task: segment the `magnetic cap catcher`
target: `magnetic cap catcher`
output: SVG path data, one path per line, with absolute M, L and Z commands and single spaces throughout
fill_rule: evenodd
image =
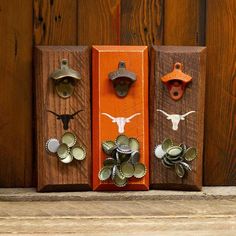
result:
M 182 72 L 183 66 L 181 63 L 177 62 L 174 65 L 174 67 L 173 71 L 167 74 L 161 78 L 161 81 L 166 85 L 169 92 L 171 98 L 176 101 L 182 98 L 183 95 L 186 87 L 189 82 L 191 82 L 192 78 L 192 77 Z

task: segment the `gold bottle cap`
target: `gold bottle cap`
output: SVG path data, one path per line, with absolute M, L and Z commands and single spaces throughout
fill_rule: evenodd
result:
M 65 132 L 62 137 L 62 143 L 64 143 L 68 145 L 68 147 L 73 147 L 76 143 L 77 139 L 75 135 L 76 134 L 74 134 L 70 132 Z
M 120 168 L 117 168 L 116 171 L 116 175 L 121 179 L 125 179 L 125 177 L 121 171 Z
M 112 151 L 116 149 L 116 146 L 114 142 L 112 141 L 106 141 L 102 143 L 102 147 L 104 152 L 106 153 L 104 154 L 111 155 L 112 152 L 114 152 Z
M 134 172 L 134 168 L 133 164 L 132 164 L 128 162 L 123 162 L 120 167 L 120 169 L 121 171 L 124 176 L 124 177 L 129 178 L 133 176 Z
M 77 160 L 84 160 L 86 156 L 86 152 L 84 148 L 85 147 L 79 146 L 78 145 L 71 148 L 71 153 L 73 157 Z
M 114 158 L 109 157 L 105 159 L 103 163 L 104 166 L 109 166 L 110 167 L 114 166 L 117 162 Z
M 69 146 L 68 148 L 67 144 L 63 143 L 61 144 L 60 144 L 57 150 L 57 154 L 59 158 L 63 159 L 67 157 L 69 154 Z
M 65 157 L 67 158 L 60 159 L 60 161 L 66 164 L 68 164 L 72 162 L 73 160 L 73 158 L 71 154 L 69 154 Z
M 183 150 L 180 146 L 173 146 L 167 149 L 167 153 L 168 155 L 176 157 L 177 156 L 181 154 Z
M 139 141 L 135 138 L 129 138 L 129 147 L 130 147 L 132 151 L 139 151 L 140 147 Z
M 60 146 L 60 142 L 56 139 L 55 138 L 51 138 L 47 140 L 46 145 L 46 150 L 51 153 L 56 153 L 59 146 Z
M 165 139 L 162 144 L 162 150 L 165 152 L 167 152 L 168 149 L 173 146 L 173 143 L 171 139 Z
M 186 161 L 190 162 L 194 160 L 197 156 L 197 152 L 196 148 L 192 147 L 191 147 L 187 149 L 183 156 Z
M 126 178 L 122 178 L 124 179 L 121 178 L 117 175 L 116 175 L 113 181 L 114 184 L 118 187 L 122 187 L 126 186 L 128 182 Z
M 138 151 L 133 151 L 131 154 L 130 159 L 132 164 L 135 164 L 139 162 L 140 158 L 140 152 Z
M 119 135 L 116 139 L 116 141 L 115 141 L 118 146 L 121 145 L 129 145 L 129 138 L 125 135 Z
M 178 177 L 183 178 L 185 174 L 185 170 L 183 166 L 180 164 L 176 164 L 175 167 L 175 171 Z
M 104 181 L 110 178 L 112 171 L 110 167 L 109 166 L 105 166 L 99 171 L 98 176 L 98 178 L 102 181 Z
M 134 177 L 139 178 L 141 178 L 145 176 L 147 170 L 144 164 L 140 163 L 138 163 L 134 165 Z

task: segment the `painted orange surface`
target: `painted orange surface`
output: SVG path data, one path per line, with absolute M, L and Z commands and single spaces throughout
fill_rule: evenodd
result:
M 146 46 L 93 46 L 92 52 L 93 60 L 93 92 L 92 96 L 93 110 L 93 187 L 94 190 L 148 190 L 149 186 L 149 153 L 148 139 L 149 135 L 148 130 L 148 50 Z M 111 119 L 101 113 L 107 113 L 114 117 L 128 117 L 136 113 L 142 113 L 134 118 L 125 125 L 125 130 L 124 134 L 130 137 L 134 137 L 138 139 L 140 143 L 140 162 L 145 164 L 147 168 L 147 174 L 141 179 L 132 178 L 128 180 L 129 184 L 127 186 L 120 188 L 115 186 L 110 180 L 101 182 L 98 177 L 99 170 L 103 167 L 103 163 L 105 156 L 101 146 L 102 142 L 108 140 L 114 140 L 119 135 L 117 123 L 113 123 Z M 118 69 L 118 63 L 123 60 L 126 64 L 126 69 L 135 73 L 138 79 L 131 86 L 127 96 L 123 98 L 119 98 L 116 94 L 112 84 L 108 77 L 108 74 Z

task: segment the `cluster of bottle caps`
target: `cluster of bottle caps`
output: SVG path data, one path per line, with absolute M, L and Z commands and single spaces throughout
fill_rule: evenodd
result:
M 61 162 L 66 164 L 70 163 L 75 159 L 80 161 L 86 158 L 86 151 L 84 147 L 80 145 L 77 144 L 77 138 L 75 134 L 71 132 L 65 132 L 62 136 L 60 142 L 58 139 L 54 138 L 49 139 L 46 143 L 46 150 L 51 153 L 56 154 Z
M 104 166 L 102 168 L 99 172 L 98 176 L 101 181 L 105 181 L 111 179 L 115 185 L 119 187 L 125 187 L 128 183 L 128 179 L 132 177 L 141 178 L 145 176 L 147 170 L 145 165 L 139 162 L 140 158 L 140 151 L 139 153 L 140 146 L 139 141 L 135 138 L 131 137 L 131 139 L 124 135 L 119 135 L 115 141 L 106 141 L 102 143 L 102 148 L 105 154 L 106 154 L 106 158 L 103 163 Z
M 181 144 L 178 146 L 174 145 L 171 139 L 165 139 L 161 145 L 156 146 L 154 153 L 156 158 L 160 159 L 163 165 L 168 168 L 173 168 L 173 166 L 178 177 L 183 178 L 186 172 L 187 171 L 191 171 L 191 166 L 190 168 L 189 162 L 193 161 L 197 156 L 197 153 L 196 148 L 192 147 L 187 148 L 185 144 Z

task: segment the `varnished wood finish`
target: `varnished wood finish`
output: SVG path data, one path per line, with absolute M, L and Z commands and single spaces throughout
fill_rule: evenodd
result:
M 32 23 L 32 2 L 25 0 L 14 0 L 10 1 L 0 1 L 0 88 L 0 149 L 0 158 L 1 162 L 0 169 L 0 187 L 28 187 L 32 185 L 32 100 L 31 102 L 32 94 Z
M 37 136 L 36 151 L 37 151 L 38 175 L 38 191 L 50 191 L 87 190 L 91 188 L 91 138 L 90 115 L 90 81 L 89 60 L 90 50 L 86 47 L 40 46 L 36 48 L 35 53 L 36 57 L 35 64 L 36 96 L 36 120 L 37 128 L 36 132 Z M 50 138 L 55 138 L 60 139 L 64 132 L 61 121 L 56 119 L 54 115 L 46 111 L 51 110 L 59 114 L 71 114 L 81 109 L 85 110 L 80 113 L 70 122 L 68 131 L 75 133 L 78 139 L 78 144 L 82 144 L 85 148 L 87 152 L 86 160 L 80 161 L 74 160 L 69 164 L 64 164 L 59 161 L 56 155 L 49 154 L 45 149 L 45 143 Z M 81 76 L 81 80 L 77 84 L 73 95 L 67 99 L 60 98 L 57 94 L 54 87 L 53 81 L 48 78 L 51 73 L 60 66 L 60 60 L 64 58 L 68 59 L 69 67 L 80 72 Z
M 121 44 L 127 45 L 152 45 L 161 44 L 162 40 L 163 32 L 163 0 L 132 0 L 126 1 L 128 0 L 122 0 L 121 3 Z
M 149 187 L 149 165 L 148 142 L 148 61 L 147 46 L 94 46 L 92 51 L 93 53 L 93 109 L 93 190 L 147 190 Z M 136 113 L 142 113 L 125 126 L 125 136 L 138 138 L 140 145 L 140 152 L 141 156 L 140 161 L 145 164 L 147 168 L 147 175 L 141 179 L 129 179 L 129 184 L 125 187 L 121 188 L 117 187 L 110 181 L 101 182 L 98 178 L 98 173 L 102 166 L 105 155 L 101 147 L 102 142 L 108 140 L 114 140 L 119 134 L 117 124 L 112 122 L 109 118 L 101 114 L 104 112 L 116 117 L 128 117 Z M 108 73 L 117 70 L 119 61 L 123 61 L 122 60 L 126 62 L 126 68 L 137 75 L 137 80 L 131 87 L 128 94 L 125 98 L 118 98 L 114 91 L 112 83 L 108 77 Z
M 98 45 L 103 44 L 107 45 L 112 44 L 119 44 L 120 40 L 120 0 L 79 0 L 78 3 L 78 43 L 81 45 Z
M 77 42 L 77 1 L 73 0 L 34 0 L 34 41 L 36 45 L 75 45 Z
M 236 30 L 235 32 L 236 19 L 235 15 L 236 9 L 236 1 L 232 0 L 216 0 L 214 1 L 207 1 L 207 25 L 206 34 L 207 58 L 207 75 L 206 98 L 206 112 L 205 149 L 204 183 L 207 185 L 236 185 L 236 76 L 236 69 L 235 65 L 236 51 Z
M 202 185 L 202 163 L 203 143 L 204 121 L 204 108 L 205 86 L 205 71 L 206 67 L 205 58 L 206 56 L 204 47 L 192 47 L 156 46 L 152 50 L 152 63 L 150 85 L 150 152 L 151 184 L 152 188 L 163 189 L 171 189 L 200 190 Z M 185 143 L 187 146 L 196 147 L 198 154 L 196 159 L 190 164 L 192 168 L 192 172 L 189 172 L 182 180 L 178 177 L 173 169 L 167 169 L 154 155 L 154 149 L 156 145 L 161 144 L 165 138 L 171 138 L 175 144 Z M 165 75 L 173 70 L 173 65 L 177 62 L 182 63 L 184 67 L 183 72 L 191 76 L 192 77 L 192 81 L 187 87 L 182 98 L 178 101 L 172 100 L 166 87 L 161 81 L 161 77 Z M 190 111 L 197 111 L 184 119 L 184 121 L 180 121 L 176 131 L 172 130 L 172 124 L 170 120 L 167 120 L 165 115 L 157 111 L 157 109 L 161 109 L 170 114 L 183 114 Z
M 205 27 L 205 0 L 164 0 L 164 12 L 165 10 L 164 19 L 164 45 L 180 45 L 187 46 L 204 45 Z

